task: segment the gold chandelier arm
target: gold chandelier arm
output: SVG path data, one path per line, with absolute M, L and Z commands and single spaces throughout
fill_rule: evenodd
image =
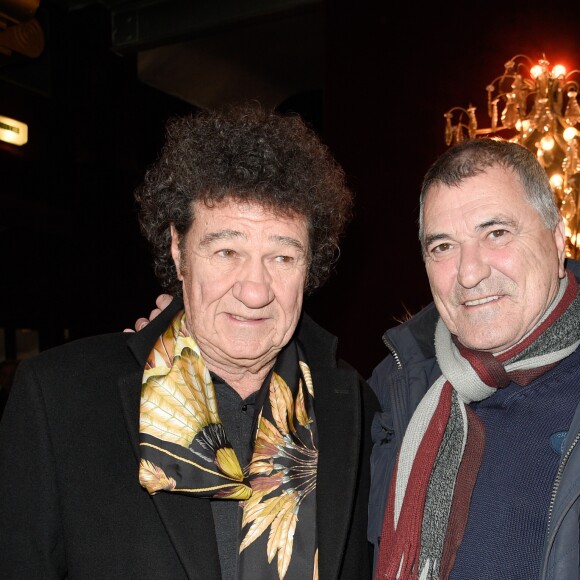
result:
M 513 62 L 515 67 L 516 63 L 517 65 L 521 65 L 523 63 L 517 63 L 516 60 L 521 59 L 525 60 L 528 65 L 529 69 L 530 68 L 534 65 L 534 61 L 527 55 L 523 54 L 517 54 L 511 58 L 506 65 L 505 65 L 507 69 L 508 64 Z
M 580 106 L 577 99 L 580 92 L 580 69 L 574 69 L 566 74 L 566 68 L 558 64 L 552 67 L 544 54 L 537 62 L 523 54 L 517 54 L 504 64 L 505 71 L 486 85 L 489 122 L 489 127 L 478 127 L 474 106 L 451 108 L 445 115 L 445 141 L 448 146 L 455 142 L 482 137 L 499 137 L 518 143 L 532 150 L 548 174 L 558 206 L 566 227 L 568 256 L 580 258 L 580 210 L 579 206 L 580 188 Z

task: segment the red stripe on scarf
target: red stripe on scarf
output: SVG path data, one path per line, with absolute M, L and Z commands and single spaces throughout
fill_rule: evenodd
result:
M 467 360 L 480 378 L 485 384 L 493 388 L 505 388 L 511 380 L 521 385 L 526 385 L 553 367 L 557 363 L 531 369 L 510 372 L 509 376 L 504 367 L 504 364 L 523 351 L 560 317 L 574 299 L 577 292 L 577 282 L 571 272 L 567 272 L 568 278 L 568 285 L 562 298 L 559 303 L 549 316 L 524 340 L 496 357 L 492 353 L 470 349 L 461 344 L 455 335 L 452 335 L 452 340 L 463 358 Z
M 566 310 L 574 300 L 578 291 L 577 281 L 571 271 L 567 271 L 568 284 L 563 296 L 559 303 L 545 320 L 523 341 L 515 345 L 503 353 L 496 356 L 497 360 L 504 364 L 512 358 L 523 351 L 554 323 Z
M 509 374 L 510 379 L 515 383 L 521 386 L 525 386 L 558 364 L 558 362 L 553 362 L 555 363 L 548 364 L 541 367 L 537 367 L 532 369 L 525 369 L 517 371 L 511 371 Z
M 393 474 L 391 481 L 379 547 L 379 556 L 375 579 L 395 580 L 402 558 L 403 562 L 399 579 L 404 580 L 417 578 L 421 530 L 428 483 L 450 415 L 452 395 L 452 385 L 446 381 L 440 394 L 439 401 L 415 455 L 415 459 L 408 480 L 402 506 L 399 516 L 397 530 L 394 526 L 394 504 L 397 472 Z M 396 468 L 398 471 L 398 457 Z
M 468 348 L 461 344 L 455 335 L 452 335 L 452 340 L 462 356 L 468 361 L 479 377 L 487 386 L 494 388 L 504 388 L 510 383 L 510 379 L 507 374 L 503 365 L 496 358 L 492 353 L 483 351 L 476 351 Z

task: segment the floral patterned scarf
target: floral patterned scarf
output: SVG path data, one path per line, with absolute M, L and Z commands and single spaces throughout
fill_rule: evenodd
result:
M 282 350 L 268 379 L 260 392 L 261 407 L 257 419 L 251 463 L 242 469 L 219 417 L 213 382 L 196 343 L 186 328 L 185 315 L 182 310 L 174 318 L 168 329 L 159 337 L 148 358 L 143 375 L 140 414 L 140 457 L 139 482 L 152 495 L 160 491 L 189 494 L 195 497 L 242 501 L 243 510 L 238 579 L 276 579 L 299 580 L 317 578 L 316 481 L 318 457 L 318 441 L 314 409 L 314 392 L 310 371 L 299 345 L 294 340 Z

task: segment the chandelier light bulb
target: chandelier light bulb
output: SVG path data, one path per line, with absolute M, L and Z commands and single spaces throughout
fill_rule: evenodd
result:
M 563 137 L 565 141 L 569 143 L 571 141 L 577 136 L 578 132 L 576 128 L 574 127 L 567 127 L 563 132 Z
M 546 134 L 548 135 L 544 135 L 540 141 L 540 146 L 543 151 L 550 151 L 554 148 L 555 142 L 554 137 L 550 134 Z
M 537 79 L 543 72 L 543 67 L 538 64 L 533 66 L 530 70 L 530 74 L 533 79 Z
M 552 71 L 552 75 L 554 78 L 565 77 L 566 73 L 566 69 L 563 65 L 559 64 L 558 64 L 553 67 Z
M 550 178 L 549 180 L 551 185 L 553 189 L 560 189 L 562 186 L 564 181 L 563 176 L 559 173 L 554 173 Z
M 571 226 L 574 218 L 577 212 L 577 206 L 573 196 L 569 194 L 565 194 L 564 198 L 560 206 L 560 213 L 564 220 L 566 225 Z M 570 237 L 574 233 L 578 233 L 576 232 L 571 232 Z

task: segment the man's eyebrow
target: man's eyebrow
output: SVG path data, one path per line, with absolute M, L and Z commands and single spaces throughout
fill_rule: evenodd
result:
M 431 234 L 425 237 L 424 240 L 424 246 L 427 247 L 433 243 L 433 242 L 441 240 L 449 239 L 449 235 L 444 233 L 439 233 L 441 234 Z
M 505 217 L 499 216 L 495 216 L 475 226 L 477 231 L 482 231 L 499 226 L 506 227 L 514 227 L 517 225 L 515 220 Z M 428 247 L 433 243 L 439 241 L 450 239 L 450 235 L 446 233 L 439 233 L 435 234 L 431 234 L 424 237 L 424 247 Z
M 489 219 L 483 222 L 476 227 L 477 230 L 483 230 L 488 229 L 491 227 L 501 226 L 512 227 L 516 226 L 516 221 L 512 219 L 505 217 L 500 216 L 496 216 Z
M 294 238 L 287 236 L 273 235 L 275 236 L 270 236 L 270 240 L 283 245 L 291 246 L 295 248 L 304 253 L 306 252 L 306 249 L 302 243 L 298 240 Z
M 209 245 L 215 241 L 231 239 L 236 238 L 241 238 L 246 239 L 246 235 L 237 230 L 229 229 L 224 229 L 215 232 L 211 232 L 204 235 L 200 241 L 200 246 L 205 246 Z
M 232 239 L 247 239 L 247 236 L 243 233 L 237 230 L 229 229 L 225 229 L 214 232 L 207 233 L 200 241 L 200 246 L 207 246 L 216 241 Z M 287 246 L 292 246 L 305 254 L 306 249 L 300 241 L 290 236 L 272 235 L 269 239 L 275 243 Z

